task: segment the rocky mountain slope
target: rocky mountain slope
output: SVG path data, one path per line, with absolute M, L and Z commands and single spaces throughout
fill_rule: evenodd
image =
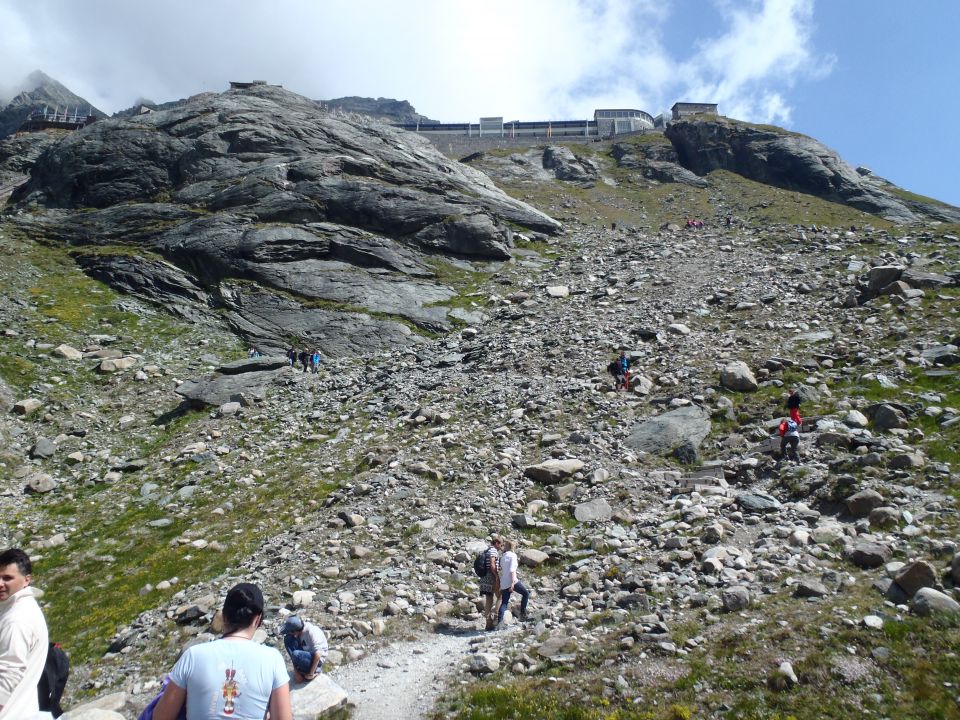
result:
M 75 94 L 56 80 L 37 70 L 24 79 L 14 97 L 4 100 L 4 107 L 0 108 L 0 140 L 14 133 L 29 116 L 31 112 L 46 105 L 52 110 L 58 106 L 62 111 L 66 106 L 72 110 L 77 107 L 82 114 L 88 111 L 101 118 L 106 115 L 85 99 Z
M 268 264 L 308 262 L 288 256 L 299 234 L 282 242 L 269 233 L 316 232 L 323 223 L 338 223 L 334 236 L 382 232 L 317 216 L 291 230 L 269 213 L 306 196 L 301 173 L 275 167 L 301 163 L 286 134 L 257 132 L 279 97 L 226 95 L 199 99 L 211 112 L 113 129 L 135 140 L 142 174 L 118 164 L 96 171 L 82 151 L 63 142 L 40 159 L 30 184 L 0 226 L 6 257 L 0 301 L 0 396 L 11 411 L 0 418 L 0 490 L 11 503 L 0 541 L 25 545 L 35 557 L 50 626 L 74 658 L 71 704 L 96 696 L 124 717 L 135 717 L 184 643 L 210 637 L 224 591 L 240 577 L 262 583 L 271 605 L 270 634 L 295 610 L 321 624 L 332 638 L 332 663 L 362 717 L 368 703 L 389 706 L 396 691 L 426 692 L 403 682 L 403 658 L 443 646 L 444 673 L 416 673 L 442 684 L 435 708 L 414 708 L 419 716 L 462 717 L 707 718 L 956 717 L 957 707 L 960 386 L 958 382 L 960 227 L 937 221 L 900 225 L 801 192 L 762 185 L 724 168 L 698 175 L 676 164 L 663 137 L 480 154 L 463 170 L 385 130 L 310 118 L 304 144 L 335 133 L 348 149 L 310 166 L 354 167 L 383 145 L 406 154 L 350 182 L 373 182 L 404 197 L 389 181 L 410 169 L 417 200 L 443 202 L 455 192 L 491 225 L 536 227 L 510 245 L 494 229 L 478 255 L 444 274 L 463 325 L 373 353 L 346 346 L 314 376 L 269 357 L 249 360 L 222 315 L 239 312 L 230 306 L 173 315 L 84 275 L 102 250 L 116 273 L 154 263 L 158 298 L 201 309 L 177 283 L 187 272 L 226 277 L 240 266 L 272 294 Z M 522 577 L 533 592 L 531 621 L 483 635 L 471 556 L 492 530 L 519 539 Z M 788 387 L 801 388 L 805 419 L 799 465 L 779 459 L 775 434 Z M 233 158 L 214 135 L 189 131 L 217 115 L 245 128 L 230 140 L 261 148 Z M 630 391 L 615 393 L 603 368 L 622 346 L 633 361 Z M 212 146 L 221 150 L 197 165 L 227 169 L 224 184 L 212 171 L 182 196 L 191 160 Z M 206 221 L 259 233 L 250 253 L 226 231 L 198 246 Z M 426 165 L 467 174 L 447 180 L 443 199 L 428 198 Z M 412 277 L 424 245 L 416 239 L 402 247 Z M 156 163 L 161 148 L 192 144 L 175 163 Z M 377 680 L 350 668 L 366 658 L 385 675 Z M 686 217 L 707 220 L 704 231 L 679 229 Z

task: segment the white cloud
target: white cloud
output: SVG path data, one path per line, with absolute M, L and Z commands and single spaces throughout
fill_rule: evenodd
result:
M 719 102 L 722 112 L 747 119 L 786 122 L 790 119 L 789 88 L 800 78 L 811 77 L 812 60 L 813 0 L 714 0 L 722 22 L 716 36 L 702 38 L 680 58 L 665 50 L 672 33 L 684 31 L 682 18 L 672 17 L 669 3 L 652 0 L 407 0 L 403 3 L 380 0 L 230 0 L 167 0 L 162 3 L 97 0 L 89 2 L 0 0 L 2 84 L 13 84 L 33 69 L 42 69 L 107 112 L 131 105 L 140 95 L 162 102 L 203 91 L 224 89 L 233 79 L 265 79 L 317 99 L 349 95 L 393 97 L 410 100 L 420 112 L 440 120 L 461 121 L 495 113 L 522 120 L 589 116 L 595 107 L 638 107 L 655 113 L 680 98 Z

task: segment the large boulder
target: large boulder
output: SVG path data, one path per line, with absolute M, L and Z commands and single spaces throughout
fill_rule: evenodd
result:
M 908 597 L 912 597 L 922 588 L 935 586 L 938 580 L 936 569 L 929 563 L 925 561 L 913 561 L 905 565 L 894 575 L 893 580 L 904 592 Z
M 960 614 L 960 604 L 948 595 L 929 587 L 924 587 L 917 591 L 911 602 L 911 610 L 915 615 L 926 616 L 937 614 Z
M 756 379 L 749 366 L 744 361 L 734 361 L 723 367 L 720 372 L 720 382 L 723 387 L 727 389 L 739 392 L 751 392 L 757 389 L 759 386 Z
M 347 692 L 326 674 L 320 674 L 310 682 L 298 684 L 292 684 L 290 693 L 292 713 L 294 720 L 318 720 L 331 714 L 335 711 L 346 706 L 349 698 Z
M 710 431 L 711 425 L 709 412 L 698 405 L 689 405 L 665 413 L 636 425 L 624 443 L 633 449 L 657 455 L 667 455 L 681 447 L 699 448 L 700 444 Z
M 583 461 L 576 459 L 552 459 L 538 464 L 526 467 L 524 471 L 525 476 L 543 484 L 551 485 L 556 484 L 580 471 L 584 466 Z

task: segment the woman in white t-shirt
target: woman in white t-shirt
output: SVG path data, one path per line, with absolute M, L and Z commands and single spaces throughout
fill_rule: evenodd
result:
M 260 589 L 252 583 L 240 583 L 230 590 L 224 603 L 223 614 L 227 631 L 219 640 L 192 646 L 185 651 L 170 673 L 170 680 L 154 711 L 153 720 L 175 720 L 185 704 L 187 720 L 263 720 L 269 708 L 271 720 L 292 720 L 288 675 L 283 657 L 276 649 L 259 644 L 251 639 L 262 621 L 264 602 Z
M 519 615 L 519 619 L 526 619 L 529 596 L 529 590 L 517 579 L 518 559 L 515 551 L 516 543 L 509 540 L 503 540 L 504 551 L 500 560 L 500 577 L 501 603 L 498 614 L 498 625 L 502 624 L 506 612 L 508 608 L 511 595 L 514 591 L 522 596 Z

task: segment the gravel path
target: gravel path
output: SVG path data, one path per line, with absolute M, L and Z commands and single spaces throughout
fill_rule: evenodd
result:
M 337 668 L 330 673 L 331 677 L 348 692 L 353 710 L 350 720 L 417 720 L 427 717 L 439 695 L 446 685 L 447 677 L 457 671 L 470 650 L 472 640 L 484 634 L 475 630 L 462 630 L 430 635 L 413 642 L 400 642 L 353 663 Z

